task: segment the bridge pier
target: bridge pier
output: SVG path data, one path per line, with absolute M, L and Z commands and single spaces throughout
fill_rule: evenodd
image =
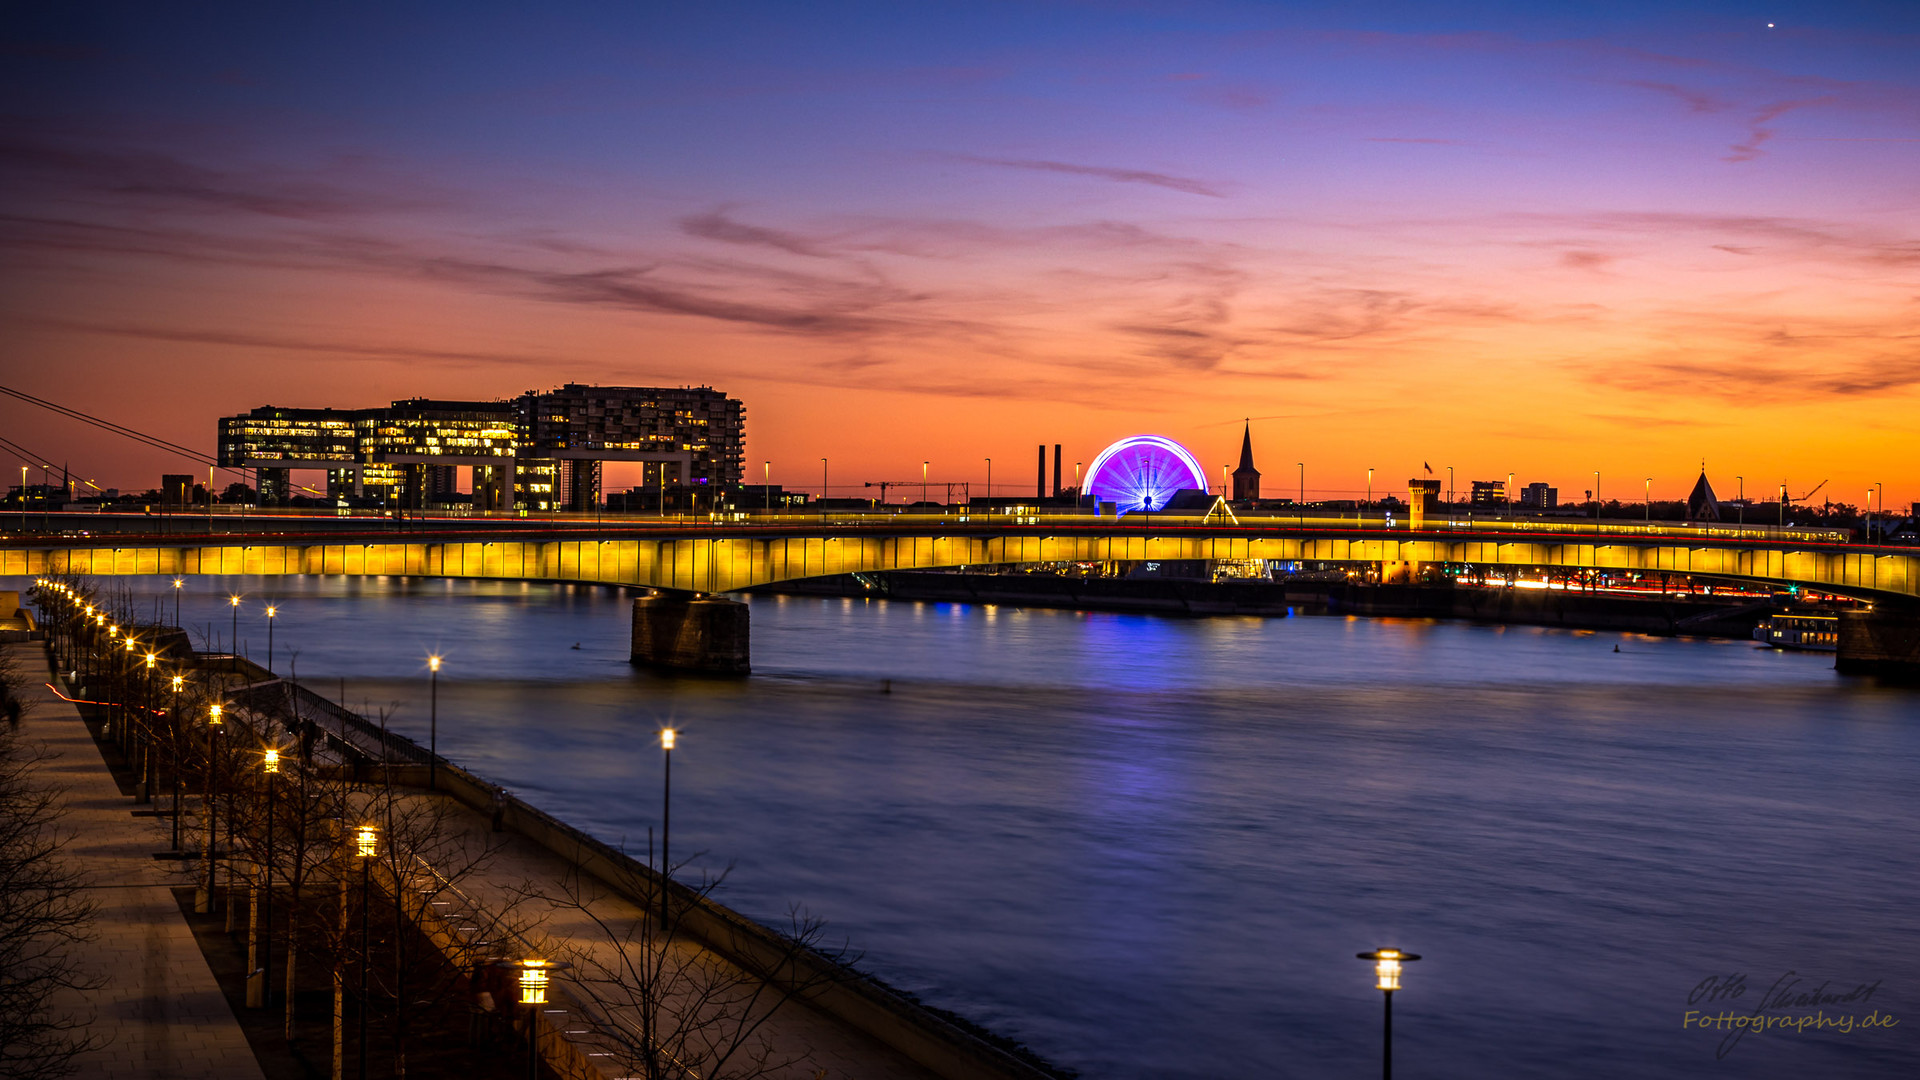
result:
M 1877 602 L 1870 611 L 1844 612 L 1839 617 L 1835 669 L 1841 673 L 1882 675 L 1903 679 L 1920 679 L 1920 608 Z
M 675 671 L 715 675 L 747 675 L 750 671 L 749 607 L 744 603 L 720 597 L 667 593 L 658 593 L 634 600 L 630 659 L 633 664 Z

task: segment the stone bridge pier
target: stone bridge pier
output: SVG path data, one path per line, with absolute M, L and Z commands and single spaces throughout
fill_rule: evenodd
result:
M 633 664 L 669 671 L 722 676 L 743 676 L 750 673 L 750 609 L 746 603 L 718 596 L 661 590 L 634 600 L 630 659 Z
M 1835 669 L 1843 673 L 1880 675 L 1905 680 L 1920 680 L 1920 605 L 1876 602 L 1870 611 L 1842 612 L 1839 621 Z

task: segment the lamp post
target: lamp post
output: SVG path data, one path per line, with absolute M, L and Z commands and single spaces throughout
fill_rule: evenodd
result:
M 1513 515 L 1513 496 L 1515 473 L 1510 470 L 1504 491 L 1507 510 L 1507 516 L 1510 520 Z
M 440 655 L 429 655 L 430 677 L 430 735 L 429 786 L 430 790 L 436 789 L 437 783 L 437 680 L 442 661 Z
M 1595 481 L 1593 490 L 1594 510 L 1594 517 L 1596 524 L 1596 532 L 1598 531 L 1600 518 L 1600 470 L 1595 470 L 1593 475 Z
M 210 705 L 206 739 L 206 764 L 203 780 L 203 797 L 207 817 L 205 851 L 204 884 L 196 895 L 195 913 L 206 914 L 211 912 L 215 885 L 215 848 L 217 803 L 215 787 L 217 782 L 216 755 L 216 737 L 223 726 L 223 704 L 216 702 Z
M 270 675 L 273 671 L 274 622 L 277 614 L 277 606 L 269 604 L 266 608 L 265 612 L 269 625 L 269 652 L 267 670 Z
M 923 496 L 921 501 L 923 510 L 927 501 L 928 472 L 929 462 L 923 460 Z
M 359 1075 L 363 1079 L 368 1076 L 368 976 L 370 945 L 370 865 L 378 853 L 378 834 L 375 826 L 363 824 L 357 827 L 355 835 L 355 856 L 361 864 L 361 932 L 358 1041 Z
M 1298 495 L 1301 506 L 1304 507 L 1304 462 L 1298 462 L 1297 467 L 1299 471 L 1298 475 L 1299 481 L 1299 490 Z
M 766 459 L 763 463 L 763 494 L 765 501 L 764 510 L 771 511 L 770 460 Z
M 1744 476 L 1737 476 L 1738 488 L 1738 523 L 1743 525 L 1745 504 L 1744 497 Z
M 1446 467 L 1449 475 L 1448 486 L 1448 501 L 1450 511 L 1455 499 L 1454 467 L 1450 465 Z
M 170 679 L 171 693 L 168 713 L 172 756 L 173 789 L 172 804 L 172 850 L 177 852 L 181 849 L 180 824 L 180 806 L 182 799 L 182 784 L 178 724 L 178 696 L 185 678 L 177 674 Z
M 989 501 L 992 497 L 991 474 L 991 458 L 987 456 L 984 460 L 986 464 L 986 475 L 987 479 L 986 486 L 986 494 Z
M 261 983 L 260 1005 L 267 1008 L 271 1006 L 272 967 L 273 857 L 277 785 L 276 781 L 280 770 L 280 751 L 269 746 L 262 752 L 262 767 L 267 779 L 267 792 L 266 837 L 262 860 L 264 871 L 263 901 L 264 945 L 259 958 Z
M 671 873 L 670 852 L 670 803 L 671 753 L 676 741 L 676 731 L 671 727 L 661 730 L 661 743 L 664 753 L 663 786 L 662 851 L 660 882 L 662 935 L 666 933 L 669 916 L 667 883 Z
M 1403 963 L 1419 960 L 1421 956 L 1390 948 L 1384 948 L 1357 954 L 1357 958 L 1375 961 L 1376 988 L 1383 991 L 1385 1002 L 1383 1056 L 1383 1080 L 1391 1080 L 1391 1039 L 1392 1035 L 1391 1012 L 1392 993 L 1399 989 Z
M 180 603 L 181 591 L 184 585 L 184 579 L 176 577 L 172 581 L 172 585 L 175 595 L 175 622 L 174 624 L 177 628 L 180 624 Z
M 1371 491 L 1373 479 L 1374 469 L 1370 466 L 1367 471 L 1367 503 L 1370 507 L 1372 501 L 1371 496 Z
M 241 596 L 237 594 L 230 594 L 229 599 L 232 621 L 231 639 L 229 643 L 230 661 L 230 670 L 237 670 L 238 647 L 237 642 L 237 620 L 238 608 L 241 602 Z
M 1650 493 L 1651 477 L 1647 477 L 1645 481 L 1643 500 L 1645 511 L 1645 519 L 1650 525 L 1650 512 L 1651 502 Z
M 821 497 L 824 501 L 828 496 L 828 457 L 821 457 L 822 469 L 822 484 Z
M 547 1003 L 547 996 L 552 971 L 570 968 L 571 964 L 530 958 L 518 961 L 504 961 L 501 965 L 518 970 L 519 1003 L 527 1007 L 528 1074 L 529 1080 L 539 1080 L 539 1061 L 537 1044 L 539 1012 L 537 1007 Z

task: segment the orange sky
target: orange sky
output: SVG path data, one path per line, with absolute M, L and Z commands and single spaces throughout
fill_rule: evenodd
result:
M 202 40 L 129 25 L 51 25 L 23 30 L 0 154 L 5 384 L 210 451 L 216 416 L 264 404 L 366 406 L 405 396 L 496 397 L 565 382 L 712 384 L 747 402 L 750 475 L 813 488 L 828 456 L 835 487 L 918 476 L 924 459 L 935 479 L 1031 486 L 1034 444 L 1063 442 L 1070 463 L 1129 433 L 1172 435 L 1214 470 L 1238 453 L 1239 418 L 1250 416 L 1269 494 L 1292 494 L 1302 460 L 1309 498 L 1394 489 L 1429 462 L 1441 478 L 1547 480 L 1572 499 L 1601 471 L 1603 496 L 1682 498 L 1703 458 L 1723 497 L 1791 489 L 1858 504 L 1876 481 L 1893 507 L 1920 498 L 1920 182 L 1920 111 L 1908 28 L 1833 23 L 1764 37 L 1738 17 L 1440 28 L 1261 23 L 1261 9 L 1229 5 L 1191 24 L 1068 11 L 1069 27 L 1011 26 L 941 34 L 877 22 L 865 43 L 773 24 L 732 39 L 697 21 L 660 29 L 470 26 L 456 39 L 370 41 L 350 26 L 233 29 L 214 71 Z M 8 437 L 109 486 L 144 489 L 180 462 L 7 400 L 0 412 Z M 325 34 L 346 42 L 351 63 L 322 62 Z

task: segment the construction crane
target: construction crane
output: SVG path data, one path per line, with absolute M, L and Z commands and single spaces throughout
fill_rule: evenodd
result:
M 1828 481 L 1824 479 L 1812 489 L 1803 495 L 1796 497 L 1789 497 L 1787 501 L 1794 503 L 1805 504 L 1811 499 L 1813 495 L 1823 488 Z
M 917 487 L 925 489 L 945 487 L 948 506 L 953 504 L 955 488 L 959 489 L 962 494 L 970 498 L 969 482 L 892 481 L 879 482 L 864 482 L 863 488 L 880 488 L 879 504 L 885 504 L 887 500 L 887 492 L 889 488 L 902 488 L 909 489 Z

